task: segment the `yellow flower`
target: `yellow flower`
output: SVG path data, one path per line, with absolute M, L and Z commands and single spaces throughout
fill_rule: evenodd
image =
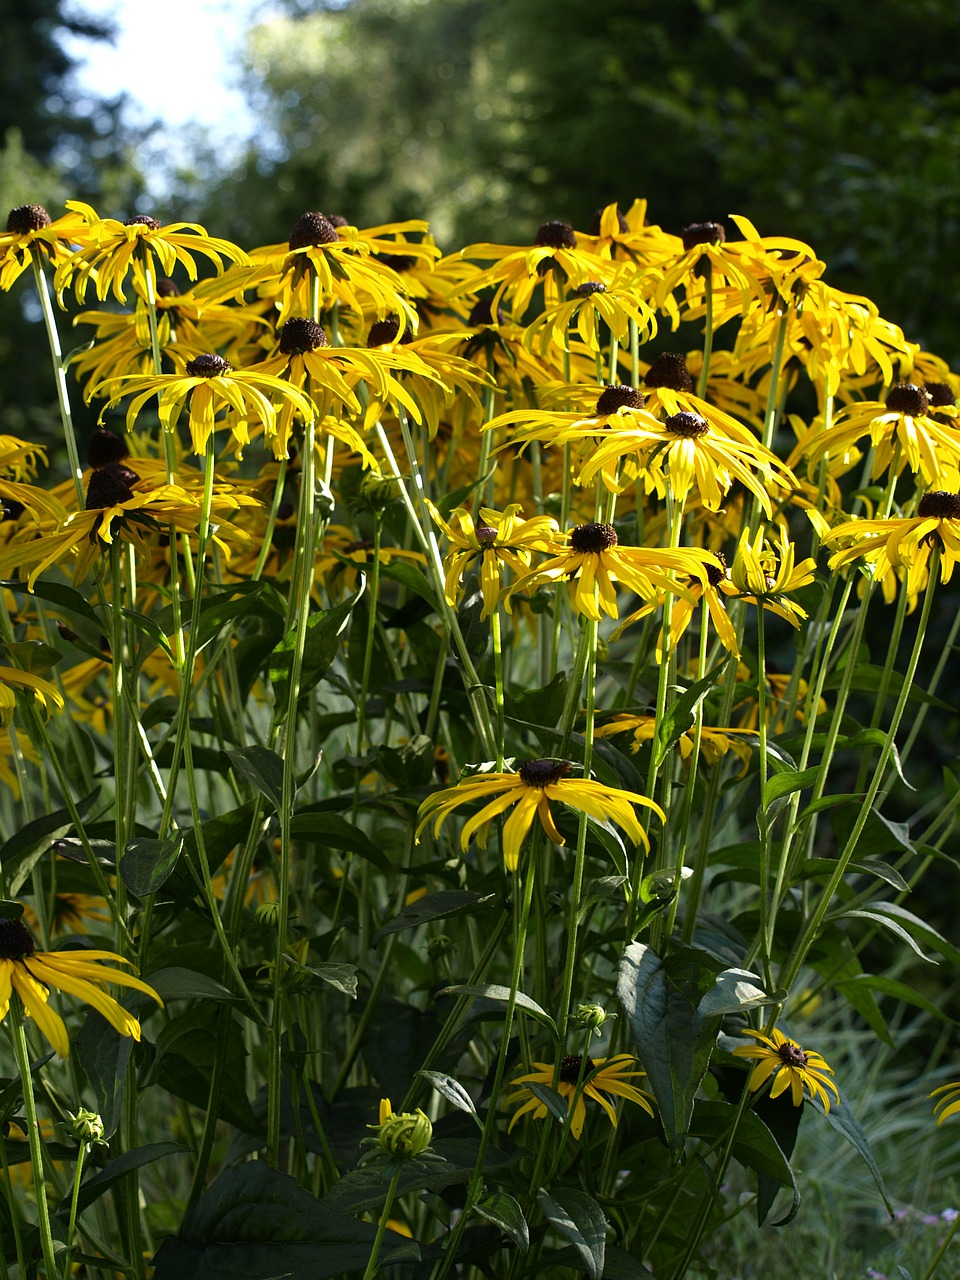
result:
M 402 1158 L 413 1158 L 422 1154 L 429 1146 L 432 1136 L 432 1125 L 427 1115 L 419 1107 L 415 1113 L 394 1113 L 390 1099 L 381 1099 L 379 1110 L 379 1125 L 367 1127 L 377 1129 L 378 1139 L 382 1150 L 389 1155 Z
M 743 776 L 749 766 L 753 748 L 735 736 L 741 734 L 755 735 L 753 730 L 721 728 L 701 724 L 700 731 L 700 750 L 706 762 L 715 766 L 730 750 L 739 758 L 743 767 L 739 776 Z M 597 737 L 609 737 L 632 731 L 634 736 L 632 751 L 637 752 L 643 743 L 654 739 L 656 731 L 656 718 L 652 715 L 637 715 L 629 713 L 619 713 L 594 730 Z M 695 731 L 692 726 L 679 739 L 676 745 L 684 764 L 690 760 L 695 746 Z
M 171 276 L 178 262 L 184 267 L 191 281 L 197 281 L 198 271 L 195 254 L 204 255 L 221 273 L 224 257 L 238 263 L 248 262 L 247 254 L 228 241 L 208 236 L 202 225 L 181 222 L 164 225 L 150 215 L 140 214 L 124 221 L 100 217 L 92 207 L 79 201 L 66 201 L 67 208 L 82 217 L 84 247 L 59 265 L 55 275 L 55 287 L 60 295 L 72 283 L 82 304 L 90 279 L 95 280 L 97 297 L 103 301 L 111 290 L 117 301 L 124 302 L 123 284 L 131 269 L 139 279 L 141 296 L 147 296 L 144 277 L 144 257 L 155 260 L 162 269 L 154 275 Z
M 787 593 L 798 589 L 813 581 L 816 565 L 813 559 L 807 558 L 795 565 L 795 548 L 781 531 L 779 554 L 764 545 L 764 533 L 761 528 L 751 544 L 749 530 L 745 530 L 741 536 L 730 575 L 731 582 L 740 598 L 759 607 L 772 611 L 795 627 L 807 617 L 806 610 L 787 598 Z
M 149 995 L 162 1006 L 161 998 L 146 983 L 126 972 L 105 967 L 104 961 L 123 964 L 130 963 L 114 953 L 97 950 L 71 950 L 40 953 L 29 931 L 20 919 L 0 919 L 0 1021 L 7 1015 L 13 991 L 18 995 L 28 1016 L 33 1018 L 38 1028 L 61 1057 L 69 1055 L 69 1043 L 65 1026 L 60 1016 L 48 1006 L 50 989 L 58 989 L 91 1005 L 122 1035 L 140 1040 L 140 1023 L 103 989 L 107 983 L 130 987 Z
M 937 1117 L 937 1126 L 941 1124 L 948 1118 L 960 1112 L 960 1082 L 952 1082 L 937 1088 L 928 1095 L 932 1098 L 940 1096 L 934 1108 L 934 1113 Z
M 618 618 L 615 581 L 646 600 L 661 591 L 683 596 L 690 594 L 685 585 L 668 577 L 671 570 L 686 577 L 693 575 L 704 577 L 707 565 L 716 562 L 712 553 L 693 548 L 665 549 L 620 546 L 614 526 L 604 523 L 587 523 L 571 530 L 569 549 L 551 559 L 520 579 L 511 587 L 507 597 L 507 610 L 511 596 L 550 581 L 569 580 L 574 609 L 587 617 L 599 622 L 602 611 L 612 618 Z
M 183 374 L 131 375 L 117 378 L 94 391 L 110 397 L 100 417 L 127 395 L 133 397 L 126 414 L 127 431 L 131 430 L 140 411 L 149 398 L 158 397 L 158 415 L 164 430 L 174 431 L 185 406 L 189 400 L 189 426 L 194 452 L 204 456 L 209 436 L 221 425 L 228 425 L 240 449 L 249 442 L 249 421 L 259 422 L 279 458 L 287 456 L 278 425 L 278 412 L 273 400 L 292 407 L 307 422 L 315 416 L 315 407 L 306 395 L 280 378 L 256 370 L 236 371 L 221 355 L 204 353 L 188 361 Z M 216 415 L 224 408 L 227 417 L 218 424 Z
M 829 566 L 833 571 L 861 558 L 870 564 L 874 579 L 881 583 L 892 573 L 904 569 L 905 586 L 910 596 L 922 590 L 927 582 L 929 560 L 934 544 L 939 543 L 940 579 L 945 583 L 949 581 L 960 556 L 960 494 L 931 490 L 920 499 L 915 517 L 874 520 L 851 520 L 839 525 L 824 537 L 824 542 L 845 542 L 849 544 L 830 557 Z
M 572 1112 L 569 1131 L 575 1140 L 580 1140 L 586 1115 L 585 1097 L 589 1097 L 603 1108 L 613 1127 L 617 1128 L 617 1113 L 608 1096 L 621 1097 L 640 1106 L 652 1117 L 654 1108 L 642 1091 L 628 1081 L 633 1078 L 644 1077 L 646 1073 L 638 1068 L 639 1064 L 629 1054 L 620 1054 L 610 1058 L 584 1059 L 582 1055 L 570 1055 L 562 1059 L 555 1089 L 567 1100 L 568 1112 Z M 511 1119 L 508 1132 L 524 1114 L 531 1113 L 536 1120 L 547 1117 L 547 1106 L 527 1086 L 504 1098 L 507 1106 L 520 1105 Z M 533 1062 L 535 1070 L 512 1081 L 512 1086 L 525 1086 L 536 1083 L 550 1087 L 554 1086 L 554 1067 L 547 1063 Z
M 461 849 L 465 853 L 474 834 L 481 846 L 485 845 L 487 830 L 493 818 L 513 809 L 503 826 L 503 851 L 507 871 L 516 871 L 522 844 L 537 816 L 549 840 L 561 847 L 565 842 L 554 823 L 549 802 L 558 801 L 602 823 L 614 823 L 621 827 L 633 843 L 649 851 L 649 840 L 634 812 L 634 806 L 639 805 L 651 809 L 663 823 L 665 816 L 656 803 L 636 793 L 615 789 L 590 779 L 566 777 L 573 767 L 569 762 L 555 759 L 539 759 L 526 762 L 517 772 L 478 773 L 428 797 L 419 807 L 417 836 L 431 820 L 434 824 L 434 836 L 452 812 L 462 805 L 477 800 L 485 800 L 482 809 L 465 823 L 461 833 Z
M 627 346 L 630 340 L 629 320 L 636 322 L 640 343 L 650 342 L 657 332 L 656 313 L 638 290 L 636 273 L 631 269 L 623 268 L 606 284 L 599 280 L 586 280 L 575 288 L 567 298 L 544 310 L 527 328 L 524 342 L 531 350 L 538 336 L 540 353 L 545 357 L 551 344 L 558 350 L 569 350 L 568 332 L 575 319 L 579 337 L 590 351 L 599 352 L 598 324 L 601 319 L 621 344 Z
M 735 628 L 726 610 L 722 595 L 737 594 L 730 582 L 722 553 L 716 552 L 717 564 L 705 563 L 705 580 L 690 578 L 686 584 L 689 595 L 674 598 L 670 618 L 669 639 L 671 654 L 674 650 L 697 612 L 702 616 L 701 601 L 706 602 L 708 616 L 724 648 L 735 657 L 740 657 Z M 661 594 L 624 619 L 612 633 L 610 639 L 617 640 L 629 625 L 664 605 L 667 597 Z M 662 626 L 656 641 L 656 656 L 658 663 L 662 663 L 664 655 L 664 630 Z
M 0 665 L 0 725 L 6 725 L 10 723 L 16 707 L 15 689 L 27 690 L 33 693 L 35 700 L 46 710 L 50 702 L 62 711 L 64 704 L 63 698 L 55 686 L 43 678 L 21 669 Z
M 39 205 L 22 205 L 9 212 L 5 233 L 0 233 L 0 290 L 7 291 L 27 268 L 35 255 L 41 260 L 48 259 L 56 265 L 69 259 L 72 253 L 72 246 L 85 241 L 87 233 L 85 219 L 77 213 L 68 213 L 55 220 L 51 219 L 46 209 Z
M 502 513 L 490 508 L 480 508 L 478 524 L 464 508 L 456 508 L 447 522 L 434 505 L 428 501 L 431 517 L 441 527 L 453 546 L 446 559 L 445 596 L 449 604 L 455 604 L 459 585 L 464 574 L 475 560 L 480 559 L 479 573 L 483 602 L 482 618 L 488 617 L 495 609 L 500 596 L 502 566 L 506 565 L 521 577 L 529 571 L 532 551 L 548 552 L 559 527 L 551 517 L 543 516 L 523 519 L 521 505 L 512 503 Z
M 825 1112 L 830 1110 L 831 1101 L 827 1089 L 831 1091 L 839 1105 L 839 1094 L 834 1082 L 827 1077 L 834 1073 L 821 1055 L 813 1051 L 806 1051 L 796 1042 L 784 1036 L 778 1029 L 774 1028 L 769 1035 L 747 1028 L 745 1033 L 755 1037 L 761 1044 L 739 1047 L 732 1052 L 734 1056 L 756 1060 L 748 1081 L 750 1091 L 759 1091 L 771 1076 L 775 1078 L 769 1094 L 774 1099 L 789 1089 L 794 1106 L 802 1106 L 805 1096 L 822 1101 Z

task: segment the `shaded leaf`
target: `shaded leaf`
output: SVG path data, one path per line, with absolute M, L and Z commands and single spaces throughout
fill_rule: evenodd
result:
M 431 920 L 471 913 L 489 908 L 499 899 L 497 894 L 482 894 L 461 890 L 444 890 L 421 898 L 407 906 L 395 917 L 380 927 L 372 939 L 373 945 L 377 945 L 381 939 L 393 933 L 416 927 Z
M 473 1100 L 465 1088 L 456 1080 L 452 1077 L 443 1073 L 430 1070 L 421 1070 L 417 1073 L 429 1082 L 434 1089 L 460 1110 L 469 1114 L 479 1121 Z
M 513 1241 L 522 1252 L 527 1252 L 530 1243 L 529 1228 L 520 1205 L 511 1195 L 497 1192 L 487 1196 L 481 1201 L 474 1205 L 474 1211 L 481 1217 L 500 1227 Z
M 600 1280 L 604 1269 L 606 1219 L 600 1207 L 592 1197 L 582 1191 L 566 1188 L 554 1192 L 552 1196 L 541 1187 L 537 1193 L 538 1204 L 552 1226 L 571 1242 L 578 1254 L 584 1271 L 594 1280 Z
M 283 761 L 277 753 L 259 745 L 248 746 L 223 753 L 234 770 L 267 798 L 279 814 L 282 808 L 283 768 Z
M 119 864 L 119 872 L 129 891 L 138 897 L 146 897 L 160 888 L 175 868 L 184 844 L 183 833 L 179 833 L 165 840 L 138 837 L 128 842 Z
M 464 995 L 489 999 L 501 1002 L 508 1002 L 510 998 L 510 988 L 496 984 L 461 984 L 444 988 L 438 995 Z M 556 1035 L 556 1026 L 552 1017 L 538 1004 L 519 990 L 515 997 L 515 1007 L 523 1010 L 538 1018 L 542 1022 Z

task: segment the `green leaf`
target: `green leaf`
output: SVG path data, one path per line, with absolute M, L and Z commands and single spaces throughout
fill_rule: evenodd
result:
M 291 817 L 291 833 L 294 838 L 305 843 L 314 843 L 329 849 L 345 850 L 354 853 L 375 865 L 383 874 L 389 874 L 393 869 L 389 860 L 379 847 L 375 845 L 364 832 L 341 816 L 327 811 L 316 811 L 302 810 Z
M 375 769 L 394 786 L 402 790 L 422 788 L 429 785 L 434 778 L 435 758 L 435 749 L 433 741 L 424 735 L 417 734 L 398 747 L 379 745 L 374 754 L 373 762 Z
M 762 987 L 762 979 L 756 975 L 738 968 L 730 968 L 717 975 L 716 985 L 706 992 L 699 1003 L 698 1012 L 701 1017 L 726 1014 L 778 1003 L 778 998 L 767 994 Z
M 769 778 L 763 788 L 763 809 L 769 811 L 775 800 L 813 785 L 821 774 L 820 766 L 814 766 L 803 770 L 785 770 L 776 774 Z
M 510 998 L 510 988 L 496 984 L 459 984 L 444 988 L 437 995 L 461 995 L 494 1000 L 500 1002 L 508 1002 Z M 543 1023 L 557 1036 L 556 1024 L 550 1015 L 538 1004 L 519 990 L 515 997 L 515 1007 L 531 1014 Z
M 40 580 L 34 583 L 33 594 L 39 598 L 54 604 L 63 612 L 84 618 L 100 631 L 103 625 L 98 615 L 83 595 L 75 589 L 59 583 Z
M 537 1201 L 545 1216 L 553 1227 L 572 1243 L 580 1258 L 583 1269 L 593 1280 L 600 1280 L 604 1269 L 605 1241 L 607 1222 L 602 1210 L 594 1199 L 583 1191 L 566 1188 L 554 1192 L 552 1196 L 541 1187 L 537 1193 Z
M 260 1137 L 263 1129 L 254 1115 L 246 1094 L 246 1050 L 239 1025 L 230 1014 L 219 1035 L 211 1035 L 211 1010 L 201 1005 L 175 1017 L 159 1032 L 156 1044 L 156 1079 L 162 1088 L 204 1110 L 209 1106 L 210 1084 L 215 1063 L 219 1058 L 223 1084 L 219 1105 L 219 1117 L 247 1133 Z
M 505 709 L 509 716 L 548 727 L 552 727 L 557 724 L 563 709 L 569 677 L 565 671 L 559 671 L 546 686 L 513 693 L 505 692 Z
M 480 1123 L 473 1100 L 465 1088 L 456 1080 L 452 1077 L 443 1073 L 429 1070 L 420 1070 L 418 1074 L 429 1082 L 434 1089 L 460 1110 L 472 1116 Z
M 679 948 L 662 961 L 646 944 L 632 943 L 627 947 L 619 967 L 617 992 L 629 1025 L 633 1046 L 645 1069 L 657 1102 L 667 1141 L 675 1161 L 680 1158 L 693 1110 L 694 1097 L 708 1065 L 722 1020 L 722 1014 L 700 1012 L 701 1001 L 714 986 L 723 965 L 707 952 L 689 946 Z
M 277 753 L 259 745 L 248 746 L 223 753 L 234 770 L 267 798 L 279 814 L 282 808 L 283 772 L 283 761 Z
M 23 641 L 4 646 L 24 671 L 31 674 L 42 676 L 63 660 L 64 654 L 57 649 L 41 641 Z
M 424 573 L 411 564 L 394 559 L 390 564 L 381 564 L 381 576 L 399 583 L 429 604 L 433 612 L 439 612 L 437 598 L 432 585 Z
M 121 612 L 123 617 L 129 621 L 135 628 L 154 643 L 140 653 L 142 658 L 155 647 L 159 647 L 169 659 L 173 661 L 172 650 L 166 633 L 156 620 L 133 610 L 123 608 Z
M 695 723 L 695 712 L 704 699 L 723 677 L 732 660 L 725 659 L 702 679 L 690 685 L 673 701 L 657 724 L 654 739 L 654 757 L 657 768 L 661 765 L 670 751 L 680 739 Z
M 513 1197 L 505 1193 L 498 1192 L 489 1195 L 474 1205 L 474 1212 L 479 1216 L 499 1227 L 508 1235 L 522 1252 L 527 1252 L 530 1243 L 529 1228 L 520 1205 Z
M 841 1091 L 839 1104 L 835 1103 L 828 1112 L 823 1111 L 822 1103 L 815 1101 L 812 1105 L 823 1114 L 829 1125 L 843 1137 L 858 1153 L 867 1165 L 876 1183 L 889 1214 L 893 1217 L 893 1209 L 880 1171 L 873 1156 L 867 1138 Z
M 15 896 L 29 877 L 34 866 L 55 841 L 62 839 L 73 829 L 73 822 L 67 810 L 61 809 L 24 824 L 0 847 L 0 864 L 4 869 L 7 893 Z M 85 816 L 99 795 L 99 787 L 75 803 L 81 819 Z
M 375 947 L 385 937 L 393 933 L 413 928 L 432 920 L 465 914 L 469 914 L 489 908 L 499 901 L 497 894 L 482 894 L 460 890 L 444 890 L 423 897 L 405 907 L 401 913 L 382 926 L 373 937 L 372 942 Z
M 260 1160 L 227 1169 L 186 1213 L 178 1236 L 166 1238 L 154 1258 L 155 1280 L 280 1280 L 331 1280 L 345 1272 L 362 1272 L 370 1256 L 377 1229 L 374 1223 L 365 1223 L 314 1198 L 291 1177 L 270 1168 Z M 384 1232 L 381 1260 L 387 1264 L 396 1248 L 409 1249 L 410 1241 L 389 1229 Z M 381 1203 L 386 1190 L 381 1178 Z
M 848 863 L 848 871 L 872 876 L 881 880 L 902 892 L 909 892 L 910 886 L 901 874 L 893 866 L 874 858 L 866 858 Z M 798 883 L 808 879 L 829 879 L 836 867 L 835 860 L 827 858 L 806 859 L 801 863 L 793 882 Z
M 119 864 L 119 872 L 127 888 L 137 897 L 144 898 L 158 890 L 173 871 L 184 846 L 183 833 L 179 833 L 165 840 L 138 837 L 128 842 Z
M 129 1150 L 107 1164 L 81 1184 L 78 1199 L 78 1209 L 82 1211 L 95 1201 L 127 1174 L 168 1156 L 188 1152 L 188 1148 L 173 1142 L 161 1142 L 146 1145 Z M 58 1211 L 61 1215 L 69 1213 L 70 1205 L 70 1195 L 61 1202 Z
M 883 667 L 869 664 L 859 664 L 853 667 L 850 687 L 857 692 L 878 693 L 882 683 L 886 680 L 886 699 L 897 698 L 903 686 L 903 676 L 897 671 L 886 672 Z M 922 703 L 953 713 L 955 708 L 948 703 L 928 693 L 916 684 L 912 684 L 908 694 L 908 701 Z M 840 666 L 827 677 L 824 688 L 830 690 L 839 688 L 845 674 Z
M 561 1126 L 566 1125 L 569 1112 L 569 1108 L 565 1099 L 553 1088 L 541 1082 L 532 1081 L 525 1086 L 544 1106 Z
M 307 620 L 298 701 L 302 700 L 321 680 L 332 664 L 339 648 L 341 634 L 346 627 L 355 604 L 362 594 L 361 590 L 332 609 L 315 611 Z M 289 632 L 273 650 L 270 661 L 269 672 L 276 699 L 275 719 L 278 723 L 283 721 L 289 711 L 289 684 L 297 633 L 295 629 Z
M 237 998 L 225 986 L 207 974 L 178 966 L 168 966 L 152 972 L 144 978 L 163 1000 L 166 1005 L 174 1000 L 189 999 L 220 1000 L 229 1001 Z
M 211 596 L 202 603 L 196 641 L 198 653 L 208 645 L 228 623 L 236 621 L 252 613 L 261 614 L 267 609 L 283 618 L 284 611 L 282 599 L 270 584 L 261 581 L 253 583 L 241 583 L 227 591 Z
M 357 999 L 357 967 L 352 964 L 340 964 L 330 963 L 313 966 L 304 966 L 305 972 L 310 973 L 353 999 Z
M 897 1000 L 920 1008 L 939 1020 L 948 1023 L 952 1022 L 951 1016 L 917 991 L 913 986 L 882 976 L 862 973 L 844 981 L 838 981 L 833 984 L 835 989 L 841 994 L 849 998 L 852 987 L 864 987 Z
M 721 1101 L 699 1101 L 695 1108 L 690 1129 L 692 1135 L 712 1142 L 723 1141 L 735 1130 L 732 1153 L 739 1163 L 757 1173 L 759 1178 L 765 1178 L 792 1190 L 793 1202 L 788 1214 L 775 1225 L 785 1225 L 795 1216 L 800 1204 L 800 1191 L 790 1164 L 770 1130 L 752 1110 L 746 1110 L 738 1118 L 739 1106 Z
M 131 1037 L 121 1035 L 94 1009 L 89 1009 L 73 1045 L 76 1056 L 96 1098 L 98 1111 L 104 1124 L 105 1136 L 110 1137 L 116 1130 L 120 1119 L 128 1065 L 134 1042 Z M 126 1007 L 133 1006 L 134 1000 L 130 997 L 142 995 L 130 992 L 123 995 L 119 1002 Z

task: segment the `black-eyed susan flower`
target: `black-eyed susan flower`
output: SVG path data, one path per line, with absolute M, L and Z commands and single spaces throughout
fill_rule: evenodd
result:
M 670 616 L 669 639 L 669 652 L 673 652 L 697 612 L 702 612 L 701 605 L 706 602 L 707 616 L 724 648 L 735 657 L 740 657 L 736 629 L 727 612 L 723 595 L 736 595 L 736 589 L 730 582 L 723 553 L 716 552 L 716 563 L 705 563 L 705 578 L 690 577 L 687 582 L 687 595 L 674 597 Z M 610 636 L 612 640 L 618 639 L 628 626 L 666 604 L 666 595 L 659 595 L 623 620 Z M 657 662 L 662 662 L 664 654 L 664 630 L 662 627 L 656 641 Z
M 445 595 L 448 602 L 455 605 L 460 582 L 465 572 L 479 559 L 479 574 L 483 603 L 482 617 L 488 617 L 496 607 L 503 587 L 501 576 L 505 565 L 520 577 L 529 572 L 532 552 L 548 552 L 554 549 L 558 526 L 551 516 L 540 516 L 523 519 L 521 504 L 511 504 L 502 512 L 486 507 L 480 509 L 477 522 L 465 508 L 455 508 L 447 522 L 432 503 L 428 503 L 431 515 L 453 545 L 445 560 Z
M 39 704 L 45 711 L 54 706 L 62 710 L 64 705 L 64 700 L 57 688 L 46 679 L 22 669 L 0 665 L 0 725 L 6 725 L 10 723 L 16 707 L 16 690 L 32 693 L 35 703 Z
M 838 1104 L 840 1100 L 838 1090 L 829 1076 L 833 1074 L 832 1069 L 818 1052 L 803 1049 L 797 1042 L 786 1037 L 774 1027 L 769 1035 L 747 1028 L 745 1033 L 756 1038 L 760 1044 L 742 1046 L 733 1050 L 733 1056 L 754 1060 L 755 1064 L 748 1080 L 749 1091 L 759 1091 L 770 1078 L 775 1077 L 769 1095 L 775 1098 L 789 1090 L 793 1104 L 800 1107 L 805 1097 L 821 1100 L 825 1111 L 829 1111 L 831 1102 L 828 1090 L 832 1092 Z
M 782 532 L 776 549 L 766 545 L 764 532 L 761 528 L 752 540 L 748 529 L 742 533 L 730 573 L 730 582 L 739 598 L 775 613 L 796 628 L 807 616 L 806 611 L 788 597 L 790 593 L 809 584 L 814 579 L 816 563 L 811 557 L 796 563 L 794 546 Z
M 524 342 L 530 349 L 536 344 L 544 358 L 551 344 L 558 352 L 569 349 L 569 331 L 576 321 L 576 331 L 586 348 L 594 352 L 599 351 L 598 328 L 601 319 L 621 344 L 626 345 L 630 340 L 630 320 L 636 325 L 640 343 L 650 341 L 657 333 L 657 315 L 641 292 L 636 274 L 632 269 L 621 268 L 608 284 L 598 280 L 587 280 L 573 289 L 567 298 L 547 308 L 527 327 Z
M 615 583 L 647 600 L 663 591 L 680 596 L 689 594 L 685 583 L 690 576 L 705 577 L 705 565 L 717 563 L 712 553 L 695 548 L 665 549 L 621 546 L 614 525 L 606 523 L 589 523 L 575 527 L 569 535 L 569 547 L 514 583 L 506 598 L 508 611 L 511 597 L 520 592 L 534 589 L 545 582 L 568 581 L 573 606 L 579 614 L 599 622 L 602 612 L 613 618 L 618 617 Z M 671 572 L 681 575 L 682 580 L 669 577 Z
M 78 213 L 71 212 L 53 220 L 43 205 L 29 204 L 12 209 L 8 215 L 5 232 L 0 233 L 0 290 L 8 291 L 34 259 L 52 262 L 55 266 L 71 257 L 74 247 L 85 242 L 87 236 L 85 219 Z
M 619 1097 L 636 1104 L 652 1116 L 653 1108 L 647 1096 L 630 1081 L 646 1075 L 634 1058 L 627 1054 L 620 1054 L 613 1057 L 596 1059 L 570 1054 L 561 1061 L 556 1089 L 567 1102 L 568 1112 L 572 1113 L 570 1123 L 570 1133 L 575 1140 L 580 1140 L 586 1116 L 586 1097 L 602 1106 L 613 1127 L 617 1128 L 617 1112 L 610 1098 Z M 534 1119 L 545 1119 L 548 1107 L 527 1086 L 536 1083 L 549 1087 L 554 1086 L 555 1067 L 547 1063 L 533 1062 L 534 1070 L 513 1080 L 511 1084 L 520 1088 L 504 1099 L 506 1106 L 518 1106 L 509 1123 L 509 1132 L 524 1114 L 532 1113 Z
M 929 1097 L 938 1099 L 934 1107 L 934 1113 L 937 1119 L 938 1126 L 951 1116 L 960 1113 L 960 1082 L 951 1082 L 931 1091 Z
M 209 236 L 203 227 L 195 223 L 178 222 L 165 225 L 149 214 L 138 214 L 123 221 L 111 218 L 101 218 L 91 206 L 79 201 L 66 201 L 67 208 L 83 219 L 82 247 L 58 266 L 54 281 L 59 294 L 72 285 L 80 302 L 84 300 L 89 281 L 95 281 L 97 297 L 103 301 L 111 291 L 120 303 L 125 302 L 124 283 L 131 271 L 139 276 L 141 297 L 147 294 L 144 277 L 144 257 L 161 268 L 153 276 L 170 277 L 179 262 L 192 282 L 198 279 L 197 255 L 204 257 L 221 273 L 224 259 L 245 264 L 248 260 L 244 251 L 228 241 Z
M 551 801 L 557 801 L 602 823 L 614 823 L 622 829 L 633 843 L 649 851 L 649 839 L 633 812 L 636 805 L 651 809 L 663 823 L 665 816 L 656 802 L 636 793 L 612 788 L 591 779 L 568 776 L 573 767 L 567 760 L 537 759 L 524 763 L 517 772 L 480 772 L 428 797 L 419 807 L 417 836 L 431 820 L 435 835 L 449 816 L 461 806 L 476 800 L 485 801 L 482 808 L 464 824 L 461 834 L 461 848 L 464 853 L 475 834 L 481 846 L 485 845 L 489 825 L 494 818 L 512 809 L 503 826 L 503 852 L 507 871 L 516 871 L 522 845 L 536 817 L 550 841 L 559 846 L 565 843 L 554 822 L 550 806 Z
M 123 398 L 132 397 L 126 413 L 127 431 L 132 430 L 138 415 L 149 398 L 158 397 L 158 416 L 165 431 L 174 431 L 184 408 L 189 404 L 189 427 L 194 453 L 204 456 L 209 436 L 220 426 L 228 426 L 240 450 L 249 442 L 249 422 L 259 423 L 278 457 L 285 457 L 287 450 L 282 446 L 278 426 L 278 406 L 291 405 L 306 423 L 315 417 L 315 406 L 304 393 L 279 377 L 255 370 L 234 370 L 228 361 L 214 353 L 204 353 L 187 362 L 183 374 L 133 375 L 117 378 L 97 389 L 95 393 L 109 398 L 100 417 Z M 225 412 L 225 418 L 218 423 L 217 414 Z
M 148 984 L 122 970 L 110 968 L 104 963 L 129 964 L 121 956 L 103 950 L 67 950 L 51 952 L 38 952 L 34 939 L 24 923 L 18 919 L 0 919 L 0 1021 L 7 1015 L 13 993 L 18 996 L 25 1010 L 57 1053 L 63 1058 L 69 1054 L 69 1041 L 63 1020 L 49 1005 L 50 989 L 57 989 L 76 997 L 93 1007 L 122 1035 L 140 1040 L 140 1023 L 104 990 L 108 983 L 133 988 L 146 994 L 162 1005 L 160 998 Z
M 869 520 L 850 520 L 837 526 L 825 536 L 824 543 L 836 542 L 847 544 L 830 556 L 829 567 L 833 570 L 844 568 L 854 561 L 861 559 L 870 565 L 875 580 L 882 583 L 891 574 L 904 570 L 906 589 L 911 596 L 926 586 L 930 556 L 935 544 L 939 547 L 940 580 L 945 583 L 949 581 L 960 555 L 960 494 L 934 490 L 927 493 L 919 500 L 916 517 Z
M 752 730 L 721 728 L 701 724 L 700 729 L 699 750 L 708 764 L 715 765 L 729 752 L 735 754 L 741 762 L 743 773 L 748 769 L 752 754 L 752 747 L 738 735 L 755 736 Z M 654 740 L 656 733 L 656 717 L 652 715 L 638 715 L 630 713 L 619 713 L 594 729 L 597 737 L 610 737 L 629 732 L 633 734 L 632 752 L 637 752 L 644 743 Z M 677 748 L 684 763 L 690 760 L 696 744 L 695 729 L 691 728 L 677 740 Z

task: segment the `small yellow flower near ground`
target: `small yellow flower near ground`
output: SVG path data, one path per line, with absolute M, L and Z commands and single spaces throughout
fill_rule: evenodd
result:
M 819 1053 L 804 1050 L 797 1042 L 784 1036 L 778 1029 L 774 1028 L 769 1035 L 747 1028 L 745 1033 L 756 1038 L 761 1044 L 738 1047 L 733 1052 L 734 1056 L 757 1060 L 748 1080 L 748 1089 L 756 1092 L 773 1076 L 770 1096 L 775 1098 L 789 1089 L 794 1106 L 800 1106 L 806 1096 L 819 1099 L 822 1103 L 825 1111 L 829 1111 L 831 1103 L 827 1088 L 833 1093 L 837 1103 L 840 1102 L 838 1090 L 826 1073 L 833 1074 L 832 1070 Z
M 653 1107 L 643 1092 L 628 1082 L 632 1078 L 646 1076 L 635 1059 L 626 1053 L 607 1059 L 570 1055 L 562 1059 L 556 1090 L 567 1100 L 568 1110 L 573 1112 L 569 1129 L 575 1141 L 581 1137 L 586 1114 L 585 1097 L 592 1098 L 604 1109 L 613 1127 L 617 1128 L 617 1114 L 607 1095 L 620 1096 L 640 1106 L 652 1116 Z M 536 1120 L 547 1116 L 547 1106 L 528 1088 L 523 1087 L 505 1099 L 507 1106 L 521 1104 L 511 1119 L 508 1132 L 523 1115 L 531 1112 Z M 554 1079 L 554 1067 L 548 1063 L 534 1062 L 535 1070 L 514 1080 L 513 1085 L 523 1086 L 536 1083 L 552 1087 Z

